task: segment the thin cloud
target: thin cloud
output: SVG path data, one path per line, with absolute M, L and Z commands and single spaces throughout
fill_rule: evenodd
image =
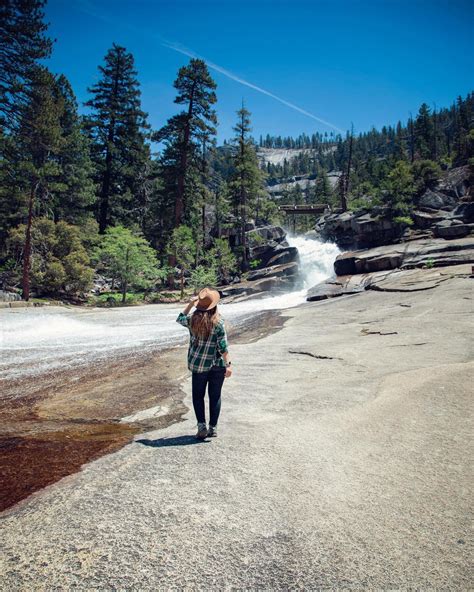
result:
M 286 100 L 274 94 L 267 90 L 245 80 L 222 67 L 212 62 L 190 50 L 178 43 L 162 42 L 162 45 L 170 49 L 192 58 L 195 58 L 204 60 L 210 68 L 222 74 L 232 80 L 274 99 L 288 107 L 302 114 L 315 120 L 324 125 L 337 131 L 343 135 L 344 131 L 335 125 L 309 112 Z

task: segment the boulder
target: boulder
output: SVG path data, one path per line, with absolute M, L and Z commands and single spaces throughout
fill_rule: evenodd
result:
M 449 240 L 439 238 L 435 239 L 414 240 L 410 242 L 377 247 L 377 248 L 348 252 L 338 256 L 334 264 L 334 268 L 337 275 L 359 274 L 391 269 L 421 267 L 427 265 L 442 266 L 469 263 L 474 263 L 474 236 Z
M 272 266 L 264 268 L 249 272 L 247 277 L 247 281 L 251 282 L 265 277 L 276 276 L 274 277 L 293 276 L 298 275 L 299 269 L 298 263 L 294 262 L 285 264 Z
M 296 247 L 283 247 L 279 246 L 275 251 L 275 254 L 267 261 L 267 266 L 280 265 L 295 262 L 298 258 L 298 251 Z
M 258 235 L 262 239 L 266 241 L 274 241 L 278 243 L 282 241 L 286 238 L 286 233 L 282 227 L 278 226 L 273 226 L 269 225 L 267 226 L 257 227 L 250 231 L 247 231 L 248 238 L 250 243 L 252 242 L 252 236 Z
M 322 216 L 318 221 L 315 227 L 315 232 L 325 240 L 336 242 L 340 247 L 365 248 L 390 243 L 401 235 L 402 227 L 394 222 L 389 208 L 383 207 L 375 207 L 371 212 L 363 208 L 355 212 L 334 213 Z
M 442 179 L 438 182 L 438 189 L 439 191 L 452 197 L 458 199 L 468 195 L 471 189 L 472 179 L 472 175 L 469 165 L 454 168 L 446 172 Z
M 0 291 L 0 302 L 9 302 L 20 301 L 22 297 L 18 293 L 1 290 Z
M 339 296 L 358 293 L 364 291 L 366 288 L 368 275 L 356 275 L 354 276 L 346 276 L 334 278 L 330 278 L 308 290 L 306 301 L 316 301 Z
M 470 202 L 466 202 L 458 204 L 452 213 L 453 217 L 457 219 L 461 220 L 466 223 L 470 223 L 474 222 L 474 201 Z
M 434 231 L 436 236 L 447 239 L 464 237 L 470 233 L 470 229 L 469 225 L 465 224 L 461 221 L 456 219 L 447 219 L 439 222 L 434 225 Z
M 423 210 L 419 209 L 412 211 L 412 218 L 417 227 L 421 229 L 427 229 L 439 222 L 450 217 L 452 214 L 443 210 L 437 210 L 429 208 L 424 208 Z
M 456 206 L 456 201 L 453 197 L 439 191 L 433 191 L 429 189 L 422 195 L 418 202 L 419 206 L 433 209 L 438 210 L 444 207 L 448 207 L 450 208 Z
M 222 298 L 226 298 L 238 296 L 243 296 L 259 294 L 263 295 L 268 292 L 283 292 L 287 291 L 293 287 L 293 283 L 290 278 L 272 276 L 267 278 L 262 278 L 258 280 L 251 282 L 246 281 L 239 284 L 219 289 Z

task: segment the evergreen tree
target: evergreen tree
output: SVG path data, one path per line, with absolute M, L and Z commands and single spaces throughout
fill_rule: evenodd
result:
M 314 187 L 314 191 L 313 193 L 314 199 L 314 203 L 331 203 L 333 197 L 333 193 L 332 188 L 326 171 L 324 168 L 319 171 Z
M 184 281 L 185 273 L 190 271 L 193 264 L 196 258 L 196 242 L 191 228 L 185 225 L 174 228 L 169 245 L 169 249 L 180 268 L 180 279 L 181 299 L 184 295 Z
M 192 224 L 193 210 L 199 205 L 194 202 L 196 193 L 202 193 L 199 186 L 203 182 L 202 148 L 213 144 L 217 119 L 212 105 L 216 103 L 215 84 L 204 61 L 192 58 L 187 66 L 180 68 L 174 87 L 179 91 L 174 103 L 185 106 L 185 110 L 170 118 L 165 126 L 154 135 L 154 140 L 164 142 L 165 146 L 161 160 L 164 185 L 163 190 L 174 204 L 174 217 L 173 226 L 177 227 L 184 222 Z
M 133 57 L 124 47 L 114 44 L 105 57 L 105 66 L 98 66 L 102 79 L 88 90 L 94 96 L 84 104 L 92 110 L 92 114 L 85 118 L 85 124 L 92 142 L 92 158 L 96 168 L 95 180 L 99 188 L 98 211 L 99 232 L 103 234 L 108 225 L 119 223 L 130 225 L 143 219 L 143 184 L 148 179 L 146 174 L 149 167 L 150 151 L 146 139 L 149 126 L 146 120 L 147 114 L 141 110 L 140 92 Z
M 122 303 L 126 302 L 127 289 L 132 288 L 149 288 L 159 279 L 163 277 L 163 273 L 158 267 L 155 252 L 143 237 L 134 235 L 128 228 L 118 225 L 112 228 L 108 228 L 94 254 L 100 268 L 118 282 L 122 295 Z
M 36 81 L 39 60 L 49 57 L 52 45 L 52 41 L 44 35 L 48 26 L 43 22 L 44 14 L 43 10 L 46 0 L 2 0 L 0 6 L 0 128 L 15 129 L 19 123 L 22 109 L 29 98 Z
M 432 159 L 434 155 L 434 131 L 433 118 L 429 106 L 425 103 L 423 103 L 420 108 L 419 112 L 414 124 L 415 132 L 415 149 L 420 159 Z
M 234 140 L 234 172 L 229 187 L 234 210 L 240 214 L 241 245 L 242 251 L 242 268 L 245 272 L 248 268 L 247 242 L 246 238 L 247 222 L 250 210 L 254 212 L 258 218 L 263 184 L 263 174 L 258 165 L 258 160 L 254 144 L 250 134 L 251 128 L 250 113 L 242 103 L 242 108 L 237 112 L 238 118 L 237 125 L 233 128 L 236 133 Z
M 52 206 L 54 220 L 65 220 L 71 223 L 81 223 L 89 216 L 88 209 L 95 202 L 94 185 L 92 180 L 93 168 L 89 152 L 89 142 L 82 128 L 82 124 L 77 112 L 77 102 L 70 83 L 64 75 L 60 75 L 56 80 L 55 91 L 57 98 L 62 104 L 62 113 L 59 118 L 59 125 L 61 126 L 62 144 L 58 157 L 58 161 L 61 171 L 59 176 L 57 189 Z
M 21 196 L 28 196 L 26 202 L 28 208 L 23 259 L 23 274 L 22 283 L 24 300 L 29 300 L 30 282 L 31 233 L 34 214 L 50 215 L 52 207 L 52 194 L 61 188 L 61 169 L 57 160 L 64 144 L 62 135 L 61 120 L 64 110 L 64 101 L 57 96 L 57 89 L 53 75 L 45 69 L 37 70 L 35 81 L 31 88 L 30 98 L 23 108 L 16 143 L 16 156 L 9 163 L 10 170 L 16 177 L 16 186 Z

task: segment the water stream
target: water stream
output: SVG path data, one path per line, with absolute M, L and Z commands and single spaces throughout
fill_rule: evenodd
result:
M 132 356 L 182 343 L 187 339 L 187 335 L 175 321 L 177 315 L 182 306 L 157 304 L 138 307 L 103 309 L 74 309 L 55 307 L 0 309 L 0 379 L 12 379 L 38 376 L 47 372 L 95 363 L 123 355 Z M 289 245 L 298 247 L 304 288 L 283 294 L 238 303 L 220 304 L 221 313 L 231 324 L 240 325 L 259 311 L 294 307 L 305 301 L 306 290 L 332 275 L 334 261 L 339 252 L 337 246 L 302 237 L 288 236 Z

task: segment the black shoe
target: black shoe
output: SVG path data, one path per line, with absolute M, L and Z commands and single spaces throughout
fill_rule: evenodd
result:
M 196 438 L 200 440 L 204 440 L 208 435 L 208 431 L 205 423 L 198 423 L 198 431 L 196 435 Z
M 209 429 L 207 435 L 209 437 L 216 437 L 218 436 L 217 431 L 217 427 L 215 426 L 211 426 L 210 424 Z

